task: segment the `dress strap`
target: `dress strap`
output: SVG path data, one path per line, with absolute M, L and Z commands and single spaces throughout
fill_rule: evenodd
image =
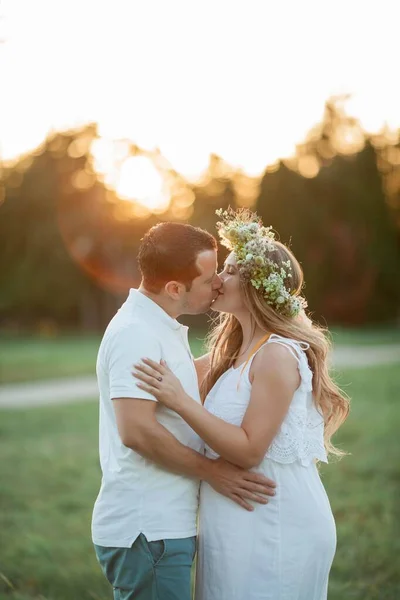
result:
M 255 355 L 261 348 L 269 339 L 271 335 L 271 334 L 268 333 L 259 340 L 252 349 L 248 358 L 245 362 L 241 370 L 241 375 L 242 375 L 247 366 L 252 360 Z
M 239 390 L 241 378 L 247 367 L 251 364 L 254 357 L 258 352 L 269 340 L 271 334 L 269 333 L 268 333 L 259 340 L 252 349 L 250 354 L 248 358 L 245 362 L 243 366 L 240 370 L 239 381 L 238 379 L 237 387 L 237 391 Z
M 303 356 L 303 352 L 309 349 L 310 345 L 306 342 L 295 340 L 288 338 L 283 337 L 276 334 L 271 334 L 268 343 L 277 343 L 286 347 L 291 354 L 298 360 Z

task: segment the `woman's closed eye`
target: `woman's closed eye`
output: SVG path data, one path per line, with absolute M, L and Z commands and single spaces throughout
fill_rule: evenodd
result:
M 224 272 L 229 275 L 231 275 L 235 274 L 235 268 L 233 266 L 229 265 L 225 265 Z

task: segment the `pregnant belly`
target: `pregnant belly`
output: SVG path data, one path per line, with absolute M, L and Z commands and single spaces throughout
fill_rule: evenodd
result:
M 216 492 L 206 481 L 201 484 L 200 499 L 200 526 L 204 532 L 213 530 L 217 535 L 233 534 L 233 530 L 237 532 L 239 536 L 258 536 L 257 530 L 260 526 L 264 530 L 269 529 L 272 535 L 276 528 L 290 530 L 301 535 L 329 538 L 331 542 L 336 541 L 335 523 L 328 498 L 317 469 L 314 464 L 304 468 L 300 463 L 280 464 L 265 458 L 261 466 L 255 469 L 276 482 L 276 496 L 268 498 L 268 504 L 264 505 L 249 501 L 254 510 L 250 512 L 244 509 L 232 500 Z
M 336 534 L 334 521 L 327 496 L 315 466 L 304 467 L 296 463 L 284 465 L 267 460 L 257 469 L 276 481 L 277 487 L 276 496 L 271 497 L 267 505 L 253 503 L 254 510 L 249 512 L 217 492 L 205 482 L 201 483 L 200 502 L 197 597 L 209 600 L 275 600 L 279 597 L 285 600 L 320 600 L 326 596 L 327 579 L 336 548 Z

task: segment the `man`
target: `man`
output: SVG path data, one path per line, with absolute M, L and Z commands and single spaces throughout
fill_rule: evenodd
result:
M 155 398 L 138 387 L 131 373 L 134 363 L 146 356 L 156 361 L 166 360 L 190 396 L 200 402 L 197 376 L 187 337 L 187 329 L 175 320 L 180 314 L 199 314 L 207 311 L 218 294 L 221 282 L 217 274 L 217 243 L 209 233 L 186 224 L 164 223 L 154 227 L 144 236 L 139 251 L 139 265 L 143 277 L 139 290 L 131 290 L 127 300 L 109 324 L 99 349 L 97 371 L 100 394 L 100 458 L 103 475 L 101 487 L 94 509 L 92 525 L 92 534 L 98 559 L 107 578 L 114 588 L 114 598 L 121 600 L 190 600 L 190 573 L 195 551 L 199 480 L 205 480 L 218 491 L 250 510 L 248 501 L 265 502 L 263 494 L 273 495 L 273 483 L 259 475 L 247 472 L 222 460 L 213 461 L 202 455 L 202 442 L 190 427 L 174 412 L 158 404 Z

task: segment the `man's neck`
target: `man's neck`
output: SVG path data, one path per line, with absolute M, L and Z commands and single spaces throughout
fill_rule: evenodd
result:
M 148 298 L 154 302 L 172 318 L 175 319 L 181 315 L 176 313 L 171 306 L 167 299 L 160 294 L 156 294 L 149 291 L 141 284 L 138 289 L 138 291 Z

